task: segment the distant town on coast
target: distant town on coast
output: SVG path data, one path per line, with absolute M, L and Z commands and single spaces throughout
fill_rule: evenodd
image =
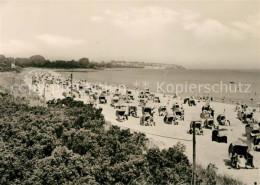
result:
M 111 63 L 117 66 L 134 67 L 140 68 L 157 69 L 185 69 L 184 67 L 179 65 L 173 64 L 154 63 L 137 62 L 127 61 L 118 61 L 112 60 Z

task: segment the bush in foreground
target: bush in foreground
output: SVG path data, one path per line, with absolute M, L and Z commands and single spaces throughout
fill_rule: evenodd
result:
M 160 150 L 156 148 L 147 148 L 147 139 L 145 135 L 141 133 L 131 133 L 130 130 L 122 130 L 116 126 L 112 126 L 108 129 L 104 129 L 105 121 L 100 109 L 96 109 L 89 105 L 85 105 L 81 102 L 68 98 L 61 100 L 48 102 L 48 107 L 30 107 L 25 104 L 12 103 L 10 95 L 0 94 L 0 165 L 0 184 L 190 184 L 191 180 L 191 166 L 187 158 L 184 154 L 185 149 L 183 145 L 179 144 L 166 150 Z M 225 181 L 220 181 L 218 176 L 214 173 L 201 169 L 202 173 L 198 173 L 198 183 L 204 184 L 229 183 L 227 182 L 238 183 L 230 178 Z

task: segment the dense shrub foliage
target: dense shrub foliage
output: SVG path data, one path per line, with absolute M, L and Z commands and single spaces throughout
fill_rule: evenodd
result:
M 143 133 L 132 133 L 128 130 L 122 130 L 118 127 L 112 125 L 109 129 L 105 129 L 105 121 L 100 109 L 96 109 L 89 105 L 85 105 L 81 102 L 73 100 L 69 98 L 61 100 L 48 102 L 48 107 L 30 107 L 25 104 L 12 103 L 10 95 L 0 93 L 0 100 L 0 184 L 70 184 L 190 184 L 191 178 L 191 166 L 187 158 L 183 153 L 185 148 L 179 144 L 168 149 L 161 151 L 155 148 L 147 148 L 147 139 Z M 197 182 L 203 182 L 199 177 Z M 214 178 L 209 182 L 215 183 Z

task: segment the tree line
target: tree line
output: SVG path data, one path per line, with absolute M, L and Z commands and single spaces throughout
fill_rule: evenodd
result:
M 1 54 L 0 59 L 0 70 L 3 63 L 6 70 L 7 69 L 11 69 L 11 66 L 10 68 L 12 62 L 21 67 L 29 67 L 50 68 L 59 68 L 63 69 L 82 68 L 90 69 L 111 68 L 124 68 L 129 67 L 127 68 L 131 68 L 134 66 L 128 65 L 122 65 L 116 64 L 112 62 L 97 62 L 91 61 L 87 58 L 82 58 L 78 60 L 57 60 L 51 61 L 44 58 L 43 56 L 39 55 L 35 55 L 28 58 L 7 58 Z

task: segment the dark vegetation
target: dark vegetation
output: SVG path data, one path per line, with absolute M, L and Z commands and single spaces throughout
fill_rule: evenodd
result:
M 191 165 L 184 153 L 185 147 L 180 144 L 174 146 L 166 150 L 160 150 L 156 148 L 148 148 L 147 145 L 148 140 L 144 134 L 140 133 L 132 133 L 128 130 L 122 130 L 116 126 L 106 127 L 105 121 L 100 109 L 96 109 L 89 105 L 85 105 L 81 102 L 68 98 L 56 101 L 49 101 L 47 107 L 30 107 L 26 104 L 20 103 L 13 103 L 11 95 L 4 93 L 0 93 L 0 184 L 71 184 L 190 184 L 191 180 Z M 223 184 L 222 177 L 217 176 L 214 168 L 208 167 L 207 171 L 201 168 L 198 174 L 198 184 Z M 239 184 L 235 180 L 227 179 L 224 184 Z
M 0 72 L 13 71 L 19 72 L 21 71 L 21 67 L 13 68 L 11 66 L 11 62 L 12 64 L 13 60 L 9 58 L 6 58 L 2 55 L 0 55 Z
M 28 58 L 7 58 L 2 55 L 0 57 L 0 71 L 3 63 L 4 65 L 6 69 L 9 68 L 11 69 L 11 63 L 15 61 L 16 66 L 25 67 L 30 67 L 49 68 L 70 69 L 76 68 L 89 69 L 111 68 L 118 68 L 135 67 L 133 66 L 124 66 L 116 64 L 112 62 L 97 62 L 91 61 L 90 62 L 88 58 L 82 58 L 76 61 L 77 60 L 71 60 L 67 61 L 63 60 L 56 60 L 54 61 L 46 60 L 43 56 L 39 55 L 35 55 Z

